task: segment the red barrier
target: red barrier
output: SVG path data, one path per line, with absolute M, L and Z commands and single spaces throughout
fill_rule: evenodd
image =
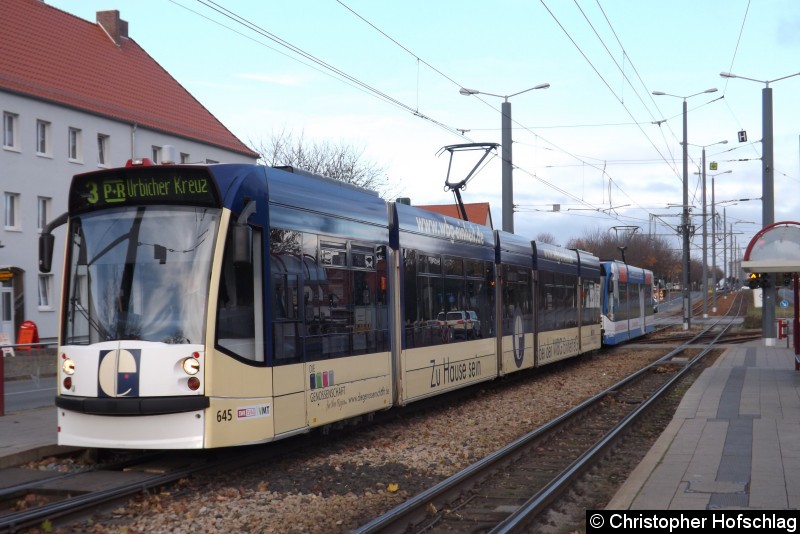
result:
M 5 379 L 4 370 L 4 365 L 5 353 L 0 352 L 0 416 L 5 416 L 4 407 L 4 383 Z

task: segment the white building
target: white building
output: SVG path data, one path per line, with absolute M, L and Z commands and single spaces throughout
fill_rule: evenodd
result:
M 97 22 L 86 21 L 37 0 L 3 0 L 0 11 L 0 110 L 2 114 L 2 148 L 0 152 L 0 221 L 0 333 L 6 333 L 13 344 L 23 321 L 34 321 L 41 341 L 53 341 L 57 337 L 64 241 L 63 227 L 55 231 L 56 247 L 51 274 L 41 274 L 38 269 L 38 236 L 44 224 L 65 212 L 68 186 L 72 175 L 125 164 L 126 160 L 147 157 L 160 164 L 171 158 L 177 163 L 218 162 L 256 163 L 258 156 L 228 130 L 128 36 L 127 24 L 116 11 L 97 12 Z

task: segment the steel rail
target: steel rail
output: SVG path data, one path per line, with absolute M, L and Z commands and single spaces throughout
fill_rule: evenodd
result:
M 437 507 L 457 498 L 465 485 L 479 483 L 492 469 L 512 461 L 531 442 L 587 409 L 605 397 L 657 366 L 673 358 L 687 348 L 713 328 L 719 326 L 725 317 L 721 317 L 717 322 L 708 325 L 690 340 L 672 350 L 667 354 L 547 423 L 428 489 L 416 495 L 382 515 L 353 531 L 354 534 L 366 534 L 387 531 L 403 531 L 411 524 L 422 522 L 428 515 L 426 507 L 431 504 Z M 586 465 L 590 458 L 585 452 L 581 458 L 568 467 L 566 471 L 553 480 L 557 487 L 563 487 L 567 481 L 574 478 L 581 468 Z M 551 503 L 555 490 L 550 496 L 541 492 L 528 501 L 533 504 L 535 509 L 540 509 L 544 502 Z M 690 367 L 713 348 L 713 342 L 701 354 L 682 367 Z M 618 424 L 612 431 L 615 436 L 619 434 L 625 425 Z M 721 335 L 734 324 L 730 321 L 722 327 Z M 624 419 L 629 424 L 635 420 L 630 415 Z M 646 403 L 648 407 L 653 402 L 652 397 Z M 667 389 L 659 388 L 659 392 L 663 393 Z M 611 440 L 600 440 L 607 443 Z
M 605 452 L 620 436 L 622 432 L 628 428 L 642 416 L 652 405 L 658 401 L 700 361 L 714 348 L 714 342 L 732 327 L 732 323 L 727 323 L 720 331 L 713 341 L 706 346 L 702 351 L 689 361 L 677 372 L 634 410 L 628 414 L 599 441 L 545 487 L 489 532 L 493 534 L 522 532 L 532 517 L 541 513 L 563 492 L 565 488 L 583 474 L 599 456 Z

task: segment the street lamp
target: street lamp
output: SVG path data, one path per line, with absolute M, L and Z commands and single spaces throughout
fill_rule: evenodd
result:
M 762 224 L 764 228 L 774 223 L 774 190 L 773 147 L 773 126 L 772 91 L 768 84 L 795 76 L 800 75 L 799 72 L 771 80 L 760 80 L 737 75 L 729 72 L 721 72 L 720 76 L 724 78 L 738 78 L 765 84 L 762 95 Z M 762 330 L 766 346 L 774 346 L 776 342 L 775 308 L 774 310 L 776 292 L 775 285 L 770 283 L 769 287 L 763 289 Z
M 532 90 L 550 88 L 550 83 L 543 83 L 509 95 L 501 95 L 483 92 L 475 89 L 460 88 L 459 93 L 465 96 L 470 96 L 479 94 L 498 97 L 505 99 L 501 106 L 501 129 L 502 133 L 501 142 L 502 174 L 502 230 L 513 233 L 514 229 L 513 216 L 513 196 L 512 153 L 511 124 L 511 105 L 507 99 Z
M 707 304 L 708 286 L 707 282 L 708 278 L 707 269 L 707 239 L 706 186 L 706 148 L 712 146 L 719 144 L 727 144 L 728 140 L 723 140 L 718 142 L 706 145 L 694 145 L 702 148 L 702 158 L 701 162 L 702 168 L 702 237 L 702 279 L 703 301 L 703 318 L 707 320 L 708 316 Z M 716 308 L 711 311 L 716 312 Z
M 688 330 L 690 326 L 690 320 L 691 308 L 689 288 L 689 227 L 688 204 L 688 153 L 687 130 L 687 99 L 691 97 L 706 93 L 712 93 L 717 91 L 717 88 L 709 88 L 707 90 L 687 96 L 680 96 L 666 93 L 659 91 L 653 91 L 652 95 L 661 96 L 670 96 L 683 99 L 683 211 L 681 228 L 683 235 L 683 275 L 682 279 L 683 291 L 683 329 Z

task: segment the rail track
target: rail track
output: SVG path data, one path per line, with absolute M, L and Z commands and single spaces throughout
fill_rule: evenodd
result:
M 143 491 L 147 491 L 174 482 L 195 472 L 202 466 L 207 466 L 209 462 L 186 455 L 181 463 L 164 455 L 141 455 L 134 459 L 108 464 L 99 464 L 66 473 L 34 471 L 11 468 L 5 470 L 5 481 L 16 480 L 0 489 L 0 532 L 13 532 L 81 512 Z
M 233 453 L 223 451 L 203 451 L 141 456 L 126 459 L 121 462 L 104 462 L 100 465 L 70 473 L 41 473 L 17 484 L 0 484 L 0 532 L 16 532 L 28 527 L 46 524 L 63 524 L 72 519 L 87 515 L 138 494 L 153 492 L 204 471 L 228 470 L 277 457 L 285 450 L 296 450 L 303 442 L 291 440 L 272 444 L 268 447 L 237 448 Z M 676 349 L 629 380 L 641 384 L 637 389 L 621 382 L 599 395 L 595 407 L 590 407 L 588 401 L 572 412 L 595 413 L 596 421 L 586 415 L 576 422 L 568 413 L 540 430 L 541 436 L 523 438 L 502 450 L 509 449 L 524 441 L 535 443 L 535 452 L 526 456 L 546 461 L 546 465 L 520 466 L 515 473 L 495 476 L 475 473 L 474 480 L 508 479 L 516 481 L 519 490 L 531 493 L 528 478 L 537 479 L 537 484 L 542 487 L 572 464 L 563 460 L 565 450 L 573 450 L 571 457 L 580 457 L 580 448 L 574 448 L 591 437 L 596 441 L 622 418 L 635 406 L 650 398 L 652 389 L 665 378 L 675 375 L 686 363 L 680 359 L 680 349 Z M 460 530 L 471 506 L 479 503 L 481 490 L 470 490 L 469 501 L 458 501 L 466 490 L 462 489 L 450 491 L 450 501 L 429 498 L 423 519 L 431 531 Z M 513 505 L 495 503 L 495 508 L 507 516 L 509 510 L 518 508 L 530 495 L 515 495 L 509 488 L 485 486 L 490 498 L 502 493 L 515 501 Z M 575 465 L 575 476 L 584 471 L 585 467 Z M 500 452 L 496 453 L 498 466 L 507 460 L 500 459 Z M 603 415 L 604 410 L 615 412 L 613 416 Z M 0 480 L 8 480 L 0 471 Z M 519 452 L 517 457 L 524 457 L 527 453 Z M 549 437 L 543 434 L 552 427 Z
M 29 527 L 65 522 L 86 513 L 142 493 L 152 492 L 197 474 L 241 467 L 297 449 L 297 440 L 290 439 L 267 448 L 260 446 L 224 450 L 169 452 L 132 454 L 129 459 L 111 462 L 101 462 L 66 473 L 34 471 L 15 468 L 0 470 L 0 480 L 21 479 L 12 484 L 0 485 L 0 533 L 13 533 Z
M 574 408 L 560 417 L 530 433 L 357 529 L 358 534 L 381 532 L 513 532 L 536 531 L 534 525 L 545 517 L 544 512 L 553 504 L 592 467 L 598 464 L 620 438 L 670 391 L 710 352 L 734 324 L 728 317 L 718 320 L 656 361 Z M 707 336 L 713 332 L 715 337 L 710 341 Z

